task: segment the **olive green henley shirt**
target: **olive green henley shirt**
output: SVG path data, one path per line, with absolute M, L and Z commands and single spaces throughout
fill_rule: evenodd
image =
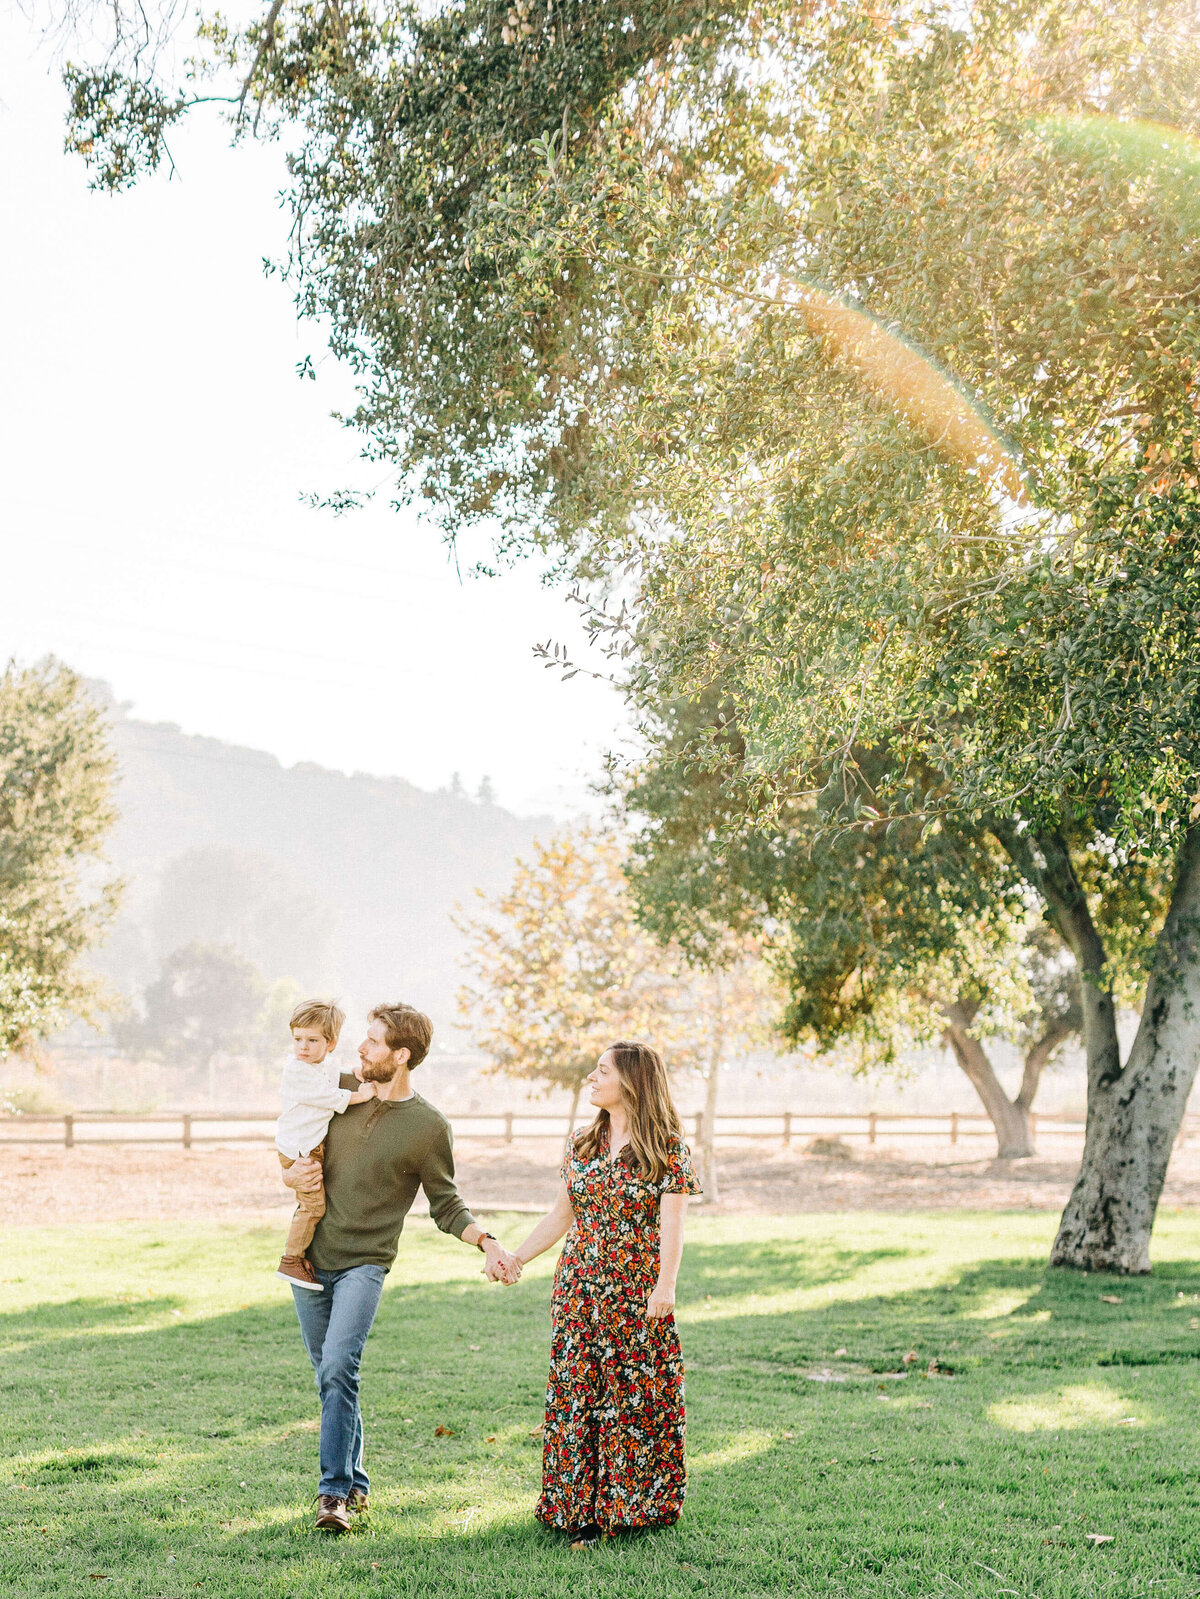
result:
M 444 1115 L 417 1094 L 404 1101 L 373 1100 L 353 1105 L 331 1119 L 325 1141 L 324 1174 L 326 1209 L 307 1253 L 312 1265 L 324 1271 L 338 1271 L 365 1264 L 391 1265 L 395 1259 L 400 1232 L 420 1186 L 428 1198 L 432 1218 L 440 1230 L 458 1237 L 475 1221 L 455 1186 L 451 1128 Z M 352 1075 L 343 1074 L 340 1086 L 353 1089 L 362 1086 Z

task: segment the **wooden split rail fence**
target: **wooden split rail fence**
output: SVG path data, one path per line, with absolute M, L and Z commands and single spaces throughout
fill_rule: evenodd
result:
M 200 1143 L 273 1142 L 273 1111 L 198 1110 L 145 1113 L 78 1111 L 60 1115 L 30 1114 L 0 1116 L 0 1144 L 61 1144 L 69 1148 L 83 1144 L 114 1143 L 171 1143 L 189 1149 Z M 787 1145 L 819 1137 L 861 1140 L 875 1146 L 882 1134 L 890 1141 L 897 1138 L 946 1139 L 952 1147 L 962 1140 L 994 1137 L 991 1124 L 983 1113 L 822 1113 L 788 1111 L 771 1114 L 731 1114 L 716 1117 L 715 1136 L 721 1140 L 760 1139 Z M 454 1115 L 450 1119 L 458 1138 L 487 1138 L 510 1144 L 516 1139 L 566 1139 L 567 1117 L 561 1114 L 507 1111 Z M 1035 1138 L 1083 1137 L 1084 1125 L 1080 1119 L 1046 1114 L 1033 1116 Z M 687 1134 L 697 1141 L 703 1138 L 703 1111 L 685 1117 Z M 1200 1129 L 1200 1116 L 1187 1116 L 1179 1134 L 1180 1144 Z

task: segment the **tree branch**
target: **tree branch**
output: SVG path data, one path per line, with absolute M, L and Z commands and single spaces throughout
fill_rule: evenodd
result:
M 253 64 L 245 79 L 237 103 L 239 120 L 243 114 L 246 100 L 260 66 L 274 44 L 276 23 L 285 0 L 273 0 L 263 26 L 263 35 Z M 263 101 L 260 96 L 253 129 L 256 131 Z
M 1027 1051 L 1024 1060 L 1022 1081 L 1015 1103 L 1029 1111 L 1032 1107 L 1042 1073 L 1057 1051 L 1079 1028 L 1067 1017 L 1055 1019 Z
M 941 999 L 937 1003 L 946 1022 L 943 1037 L 954 1054 L 958 1064 L 974 1087 L 996 1131 L 999 1157 L 1003 1159 L 1029 1155 L 1034 1152 L 1029 1139 L 1027 1107 L 1009 1100 L 981 1043 L 970 1030 L 979 1006 L 961 1001 Z
M 1025 878 L 1045 901 L 1047 918 L 1074 955 L 1080 975 L 1084 1038 L 1090 1087 L 1105 1087 L 1116 1081 L 1122 1070 L 1115 1009 L 1106 951 L 1070 857 L 1069 846 L 1057 827 L 1035 835 L 1019 831 L 1013 823 L 992 817 L 987 826 Z

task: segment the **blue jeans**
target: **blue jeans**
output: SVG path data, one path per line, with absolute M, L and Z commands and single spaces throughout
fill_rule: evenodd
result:
M 387 1269 L 382 1265 L 368 1264 L 337 1271 L 315 1271 L 325 1290 L 320 1294 L 294 1287 L 293 1295 L 304 1342 L 315 1373 L 321 1406 L 319 1494 L 346 1498 L 354 1486 L 366 1494 L 370 1484 L 363 1463 L 364 1436 L 359 1400 L 359 1378 L 362 1353 L 379 1304 Z

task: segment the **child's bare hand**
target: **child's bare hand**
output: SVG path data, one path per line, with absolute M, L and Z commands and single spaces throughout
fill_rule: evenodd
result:
M 348 1103 L 353 1104 L 363 1103 L 377 1097 L 377 1085 L 373 1082 L 365 1084 L 359 1089 L 352 1092 Z

